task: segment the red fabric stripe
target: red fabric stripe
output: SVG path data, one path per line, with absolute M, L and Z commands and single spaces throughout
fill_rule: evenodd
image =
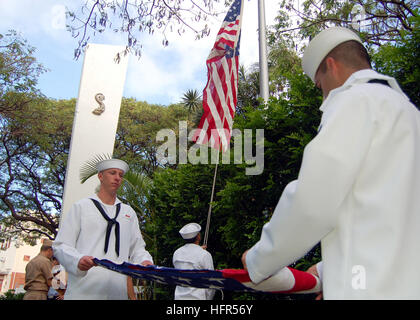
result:
M 219 35 L 224 32 L 228 33 L 229 31 L 225 30 L 228 28 L 233 28 L 234 26 L 238 26 L 239 24 L 239 20 L 238 18 L 235 22 L 227 24 L 225 27 L 221 27 L 221 29 L 219 31 L 218 35 Z M 235 31 L 235 32 L 238 30 L 234 29 L 230 31 Z
M 303 291 L 309 290 L 315 287 L 317 283 L 316 278 L 310 273 L 298 270 L 292 268 L 288 268 L 292 273 L 295 279 L 295 285 L 290 290 L 282 291 L 278 291 L 278 293 L 287 293 Z M 242 283 L 251 282 L 248 272 L 243 269 L 223 269 L 222 272 L 224 278 L 231 278 L 236 280 Z
M 232 89 L 234 100 L 232 111 L 234 112 L 236 108 L 237 104 L 237 91 L 238 75 L 239 57 L 240 56 L 235 56 L 236 77 L 236 81 L 234 81 L 233 75 L 232 78 Z M 232 117 L 233 119 L 233 114 Z
M 317 282 L 315 277 L 311 274 L 307 272 L 302 271 L 291 268 L 287 268 L 293 273 L 293 275 L 295 279 L 295 283 L 294 287 L 290 290 L 285 292 L 291 292 L 302 291 L 311 289 L 316 286 Z
M 219 47 L 219 44 L 222 43 L 223 43 L 232 48 L 234 47 L 235 42 L 227 39 L 226 38 L 222 38 L 217 42 L 217 46 L 218 48 L 222 48 L 224 49 L 223 47 Z M 215 46 L 216 48 L 216 45 Z
M 235 81 L 235 77 L 233 72 L 231 72 L 230 86 L 232 94 L 233 99 L 228 105 L 230 114 L 232 119 L 234 118 L 235 108 L 235 107 L 237 104 L 237 100 L 236 87 L 237 81 Z M 228 62 L 229 70 L 233 70 L 234 65 L 233 64 L 233 60 L 229 59 Z M 236 55 L 235 60 L 236 62 L 237 57 Z
M 211 95 L 217 112 L 221 120 L 223 121 L 223 111 L 221 107 L 221 103 L 223 103 L 220 96 L 218 94 L 216 89 L 215 89 L 211 91 Z M 213 122 L 214 124 L 214 128 L 216 128 L 216 124 L 214 120 Z M 218 74 L 218 69 L 217 72 Z
M 228 30 L 224 29 L 220 29 L 218 35 L 224 34 L 233 35 L 235 36 L 237 34 L 237 30 L 235 29 Z
M 251 282 L 251 280 L 247 271 L 243 269 L 223 269 L 222 271 L 221 269 L 224 278 L 231 278 L 236 280 L 242 283 L 245 282 Z

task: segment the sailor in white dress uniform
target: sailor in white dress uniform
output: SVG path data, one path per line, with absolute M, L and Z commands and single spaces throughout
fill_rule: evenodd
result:
M 187 243 L 175 251 L 173 255 L 173 264 L 176 269 L 201 269 L 214 270 L 213 260 L 211 254 L 206 250 L 202 248 L 199 244 L 201 240 L 201 226 L 196 223 L 189 223 L 180 229 L 179 233 Z M 206 289 L 180 286 L 176 286 L 175 293 L 175 300 L 212 300 L 215 293 L 215 289 Z
M 420 113 L 401 90 L 394 79 L 371 70 L 367 54 L 359 37 L 349 29 L 334 26 L 323 31 L 312 40 L 306 49 L 302 62 L 305 73 L 322 89 L 324 100 L 320 108 L 323 113 L 319 133 L 305 148 L 298 179 L 288 184 L 282 194 L 271 219 L 264 227 L 259 241 L 241 257 L 253 282 L 259 282 L 305 255 L 315 245 L 321 240 L 323 294 L 325 299 L 420 299 L 420 274 L 417 269 L 420 262 Z

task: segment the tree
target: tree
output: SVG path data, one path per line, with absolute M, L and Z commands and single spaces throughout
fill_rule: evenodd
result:
M 15 110 L 7 121 L 3 121 L 0 131 L 0 215 L 1 222 L 9 227 L 9 231 L 30 238 L 42 235 L 53 239 L 58 227 L 68 150 L 69 146 L 75 102 L 49 101 L 44 98 L 40 98 L 31 102 L 26 110 Z
M 188 110 L 188 119 L 192 119 L 192 125 L 196 127 L 198 126 L 202 116 L 204 112 L 203 106 L 203 102 L 199 93 L 196 89 L 188 89 L 184 94 L 181 100 L 181 104 Z
M 267 105 L 247 106 L 240 117 L 235 117 L 234 128 L 241 130 L 248 129 L 264 129 L 264 170 L 262 174 L 254 176 L 246 175 L 246 163 L 234 164 L 233 158 L 229 164 L 219 163 L 209 236 L 208 250 L 212 253 L 216 268 L 241 268 L 241 254 L 258 241 L 263 226 L 270 218 L 285 186 L 291 181 L 297 178 L 304 147 L 316 134 L 320 119 L 319 107 L 322 101 L 320 91 L 314 87 L 311 81 L 301 72 L 288 74 L 289 89 L 277 98 L 271 97 Z M 177 231 L 185 224 L 194 221 L 205 227 L 215 165 L 186 164 L 178 166 L 176 170 L 168 169 L 155 172 L 153 186 L 151 190 L 150 204 L 155 210 L 155 230 L 157 234 L 158 260 L 161 265 L 172 266 L 171 258 L 174 250 L 183 243 Z M 319 248 L 293 265 L 302 269 L 320 259 Z M 285 296 L 269 296 L 279 298 Z
M 165 47 L 169 42 L 166 36 L 167 33 L 175 31 L 181 36 L 187 29 L 193 31 L 196 35 L 196 39 L 209 35 L 208 25 L 206 23 L 208 16 L 215 15 L 213 5 L 221 0 L 205 0 L 202 4 L 198 4 L 197 1 L 189 0 L 144 0 L 138 1 L 126 0 L 122 1 L 112 0 L 97 0 L 95 1 L 87 1 L 83 6 L 79 12 L 69 11 L 66 13 L 71 22 L 69 28 L 75 38 L 79 38 L 78 47 L 75 51 L 75 57 L 78 58 L 92 35 L 105 32 L 107 29 L 115 32 L 119 32 L 127 35 L 126 52 L 132 48 L 136 55 L 140 55 L 142 46 L 139 40 L 141 33 L 146 32 L 153 35 L 157 30 L 161 31 L 163 37 L 162 43 Z M 203 21 L 205 25 L 197 25 Z
M 259 104 L 258 98 L 259 94 L 259 72 L 257 64 L 254 64 L 247 70 L 244 65 L 240 65 L 238 72 L 238 103 L 236 107 L 235 116 L 240 115 L 244 111 L 246 107 L 252 106 L 253 107 L 257 107 Z
M 54 238 L 57 231 L 61 210 L 62 196 L 72 129 L 76 99 L 66 100 L 53 100 L 40 97 L 26 106 L 23 110 L 12 110 L 0 123 L 0 222 L 6 224 L 10 233 L 17 233 L 28 236 L 28 241 L 33 237 L 41 235 Z M 151 178 L 154 170 L 165 167 L 157 161 L 156 150 L 159 144 L 156 140 L 156 133 L 163 128 L 175 129 L 180 119 L 186 120 L 187 114 L 186 109 L 179 105 L 173 105 L 168 107 L 158 106 L 152 106 L 144 102 L 138 102 L 132 99 L 123 99 L 117 132 L 114 155 L 127 161 L 132 168 Z
M 412 32 L 415 27 L 410 18 L 419 14 L 416 11 L 419 7 L 418 1 L 414 0 L 404 1 L 378 1 L 364 0 L 342 1 L 333 1 L 323 0 L 317 1 L 305 0 L 299 8 L 293 0 L 287 0 L 282 2 L 282 7 L 293 14 L 297 16 L 297 26 L 290 26 L 280 31 L 283 33 L 289 33 L 295 31 L 300 31 L 303 37 L 308 37 L 313 35 L 330 24 L 351 27 L 356 30 L 361 32 L 363 40 L 380 47 L 385 42 L 395 41 L 401 38 L 404 31 Z
M 151 105 L 145 102 L 140 102 L 133 99 L 123 99 L 122 102 L 114 152 L 114 156 L 122 159 L 128 162 L 136 171 L 144 173 L 151 178 L 155 170 L 165 166 L 159 163 L 157 153 L 157 149 L 161 143 L 156 140 L 156 136 L 159 131 L 163 129 L 173 129 L 177 134 L 180 120 L 187 120 L 188 114 L 187 110 L 182 106 L 178 104 L 171 105 L 167 107 L 158 105 Z M 164 165 L 169 167 L 169 164 Z
M 21 236 L 34 237 L 34 231 L 45 236 L 51 237 L 59 223 L 53 211 L 59 206 L 59 190 L 53 180 L 65 178 L 50 168 L 60 166 L 60 158 L 62 149 L 60 143 L 54 139 L 64 132 L 63 128 L 58 128 L 54 126 L 58 122 L 48 113 L 43 110 L 53 107 L 42 95 L 36 87 L 39 75 L 47 70 L 33 58 L 34 49 L 14 31 L 10 31 L 4 35 L 0 34 L 0 222 L 5 226 L 8 233 L 19 232 Z M 41 151 L 47 149 L 51 151 L 47 154 Z M 38 139 L 42 135 L 44 139 Z
M 189 113 L 191 113 L 195 111 L 202 106 L 202 102 L 201 97 L 197 90 L 188 89 L 184 94 L 181 100 L 181 103 L 187 108 Z
M 380 47 L 377 52 L 373 55 L 372 59 L 376 69 L 380 72 L 395 77 L 402 89 L 408 96 L 413 103 L 420 109 L 420 92 L 417 85 L 420 83 L 420 16 L 417 17 L 412 19 L 414 27 L 413 32 L 407 32 L 403 33 L 403 38 L 394 44 L 388 43 Z
M 36 88 L 37 82 L 40 75 L 47 71 L 42 65 L 38 63 L 33 55 L 35 49 L 32 47 L 19 35 L 13 29 L 7 33 L 0 35 L 0 115 L 5 115 L 13 110 L 22 109 L 35 98 L 40 94 Z

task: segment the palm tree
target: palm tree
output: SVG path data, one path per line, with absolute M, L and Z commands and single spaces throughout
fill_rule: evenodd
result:
M 196 89 L 188 89 L 183 95 L 181 103 L 188 109 L 189 113 L 192 113 L 196 111 L 202 106 L 202 103 L 201 96 Z
M 201 96 L 196 89 L 189 89 L 183 95 L 181 103 L 187 108 L 189 112 L 188 114 L 188 118 L 192 123 L 192 127 L 197 127 L 200 122 L 202 116 L 204 111 L 202 106 L 203 104 L 203 100 L 202 102 Z

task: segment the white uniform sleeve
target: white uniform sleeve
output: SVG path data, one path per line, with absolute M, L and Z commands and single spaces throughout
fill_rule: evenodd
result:
M 146 260 L 153 262 L 153 259 L 149 252 L 145 248 L 146 245 L 141 233 L 136 213 L 130 208 L 134 217 L 134 222 L 132 225 L 131 233 L 132 237 L 130 249 L 130 260 L 132 263 L 139 264 Z
M 202 266 L 203 269 L 214 270 L 214 266 L 211 254 L 207 251 L 206 250 L 204 255 L 203 253 L 203 257 L 201 262 Z
M 251 280 L 257 283 L 270 276 L 280 269 L 291 264 L 303 256 L 335 227 L 337 222 L 337 209 L 342 205 L 352 186 L 370 146 L 375 126 L 374 118 L 368 106 L 368 98 L 361 97 L 357 100 L 348 90 L 334 96 L 329 102 L 330 109 L 323 115 L 322 127 L 317 136 L 309 143 L 305 149 L 298 179 L 288 184 L 283 193 L 270 220 L 263 228 L 260 240 L 249 250 L 246 259 L 247 266 Z
M 211 254 L 207 251 L 205 251 L 204 255 L 203 253 L 203 258 L 201 262 L 203 266 L 203 269 L 212 270 L 214 270 L 214 266 L 213 261 Z M 214 297 L 216 290 L 212 289 L 206 289 L 206 300 L 212 300 Z
M 322 284 L 323 276 L 323 261 L 321 261 L 316 264 L 316 268 L 317 270 L 318 276 Z
M 76 250 L 76 244 L 80 229 L 81 206 L 78 204 L 73 204 L 70 211 L 64 215 L 63 219 L 60 224 L 60 228 L 56 238 L 53 243 L 53 248 L 54 254 L 57 258 L 60 264 L 70 273 L 77 276 L 82 276 L 86 275 L 87 271 L 82 271 L 77 267 L 80 259 L 84 255 Z

